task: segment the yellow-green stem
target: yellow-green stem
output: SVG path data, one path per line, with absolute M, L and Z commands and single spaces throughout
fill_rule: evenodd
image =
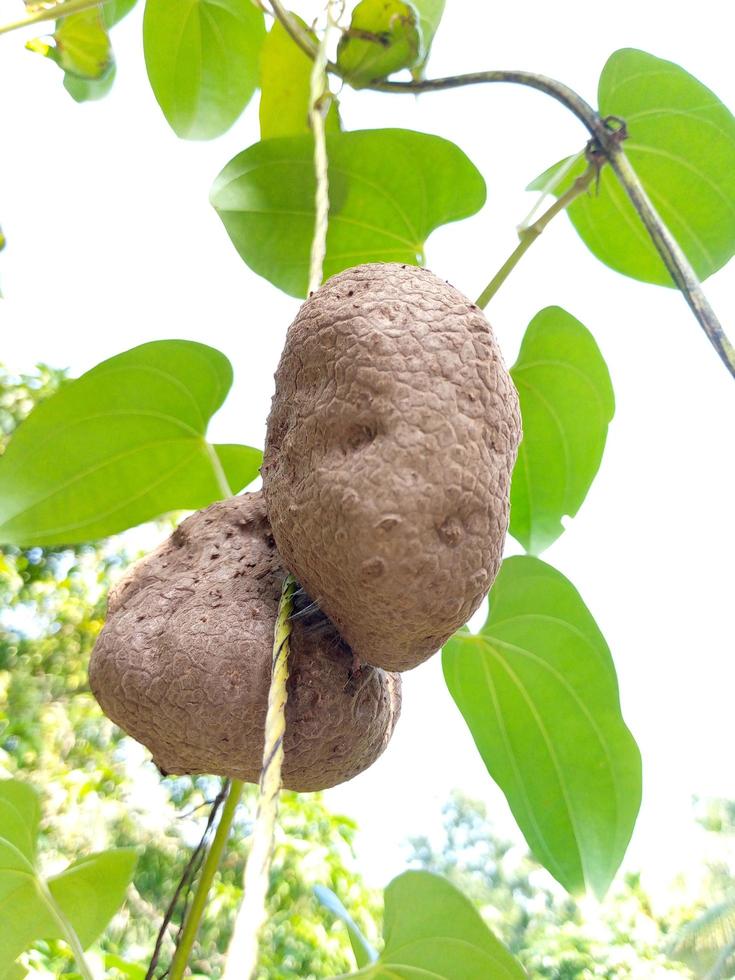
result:
M 559 213 L 564 210 L 577 198 L 586 191 L 598 172 L 597 165 L 590 164 L 586 171 L 574 181 L 570 188 L 556 200 L 552 206 L 539 218 L 532 224 L 521 229 L 519 233 L 519 244 L 495 275 L 476 301 L 478 306 L 484 309 L 508 277 L 525 253 L 541 234 L 552 219 Z
M 265 725 L 263 761 L 260 779 L 258 806 L 245 873 L 243 902 L 236 918 L 222 980 L 249 980 L 254 975 L 257 964 L 259 934 L 266 917 L 266 902 L 274 844 L 279 792 L 281 788 L 281 772 L 284 752 L 283 743 L 285 732 L 285 710 L 287 699 L 289 643 L 291 632 L 291 616 L 295 583 L 293 576 L 288 575 L 283 584 L 274 635 L 272 668 Z
M 208 895 L 222 855 L 245 784 L 239 780 L 232 780 L 223 808 L 219 823 L 201 871 L 192 902 L 185 919 L 183 931 L 168 973 L 169 980 L 181 980 L 184 976 L 187 965 L 206 906 Z
M 63 3 L 59 3 L 52 7 L 39 10 L 20 20 L 0 26 L 0 35 L 36 24 L 44 21 L 53 20 L 89 9 L 101 6 L 106 0 L 67 0 Z

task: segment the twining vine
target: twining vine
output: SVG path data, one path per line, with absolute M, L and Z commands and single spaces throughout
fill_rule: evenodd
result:
M 543 92 L 558 101 L 582 122 L 608 162 L 646 228 L 674 283 L 683 295 L 710 342 L 731 374 L 735 378 L 735 349 L 702 289 L 701 284 L 692 266 L 659 214 L 624 151 L 619 136 L 622 120 L 610 117 L 603 118 L 591 105 L 567 85 L 549 77 L 531 72 L 512 70 L 493 70 L 467 73 L 439 78 L 404 81 L 380 80 L 363 87 L 375 91 L 411 94 L 439 91 L 478 84 L 501 83 L 519 84 Z M 278 0 L 269 0 L 273 13 L 300 48 L 311 58 L 316 57 L 317 47 L 309 36 Z M 336 63 L 328 62 L 327 70 L 349 83 L 349 79 Z

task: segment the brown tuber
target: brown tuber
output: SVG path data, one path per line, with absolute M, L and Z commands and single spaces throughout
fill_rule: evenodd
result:
M 473 614 L 492 584 L 500 563 L 509 514 L 509 483 L 521 432 L 518 398 L 484 314 L 458 291 L 425 269 L 397 264 L 367 264 L 333 276 L 304 303 L 289 330 L 277 373 L 262 473 L 269 518 L 283 562 L 334 623 L 361 662 L 391 670 L 407 670 L 426 659 Z
M 151 750 L 155 762 L 166 773 L 210 773 L 258 782 L 261 767 L 274 629 L 282 583 L 286 575 L 273 540 L 260 492 L 217 503 L 185 520 L 161 547 L 136 565 L 110 596 L 107 621 L 97 641 L 90 665 L 90 685 L 107 716 Z M 387 745 L 400 711 L 400 677 L 368 666 L 353 671 L 353 655 L 324 615 L 307 607 L 293 617 L 283 771 L 284 787 L 299 791 L 321 790 L 349 779 L 371 765 Z

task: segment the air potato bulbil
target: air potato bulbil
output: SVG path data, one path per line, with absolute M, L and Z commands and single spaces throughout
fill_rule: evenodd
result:
M 262 474 L 268 514 L 282 561 L 329 616 L 361 662 L 391 670 L 407 670 L 425 660 L 472 615 L 492 584 L 500 563 L 509 514 L 509 483 L 521 432 L 518 397 L 485 316 L 468 298 L 424 268 L 394 264 L 366 264 L 335 275 L 304 303 L 289 330 L 277 372 Z
M 286 574 L 273 540 L 261 492 L 219 502 L 185 520 L 159 549 L 138 563 L 110 596 L 107 620 L 95 646 L 90 665 L 90 686 L 107 716 L 149 748 L 157 765 L 166 773 L 210 773 L 258 782 L 261 767 L 274 629 L 282 583 Z M 346 781 L 372 764 L 388 743 L 400 710 L 400 677 L 371 667 L 353 671 L 353 656 L 328 620 L 319 612 L 293 617 L 283 771 L 284 787 L 300 791 L 320 790 Z

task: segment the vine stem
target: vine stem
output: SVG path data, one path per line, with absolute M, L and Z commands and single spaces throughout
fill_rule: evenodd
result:
M 258 805 L 250 853 L 246 864 L 244 884 L 244 899 L 236 919 L 222 980 L 250 980 L 257 966 L 259 933 L 266 918 L 266 901 L 274 841 L 283 756 L 283 740 L 285 732 L 285 707 L 287 699 L 288 659 L 295 580 L 288 574 L 283 584 L 275 630 L 272 669 L 265 726 L 264 753 L 260 781 Z
M 94 975 L 86 959 L 82 945 L 72 925 L 68 920 L 59 906 L 45 881 L 37 876 L 36 884 L 48 909 L 58 925 L 64 939 L 70 947 L 80 974 L 84 980 L 95 980 Z
M 610 165 L 627 193 L 663 260 L 670 275 L 705 332 L 710 342 L 733 377 L 735 377 L 735 348 L 729 339 L 710 304 L 692 267 L 676 240 L 667 227 L 637 176 L 626 154 L 618 147 L 613 146 L 607 154 Z
M 228 792 L 214 838 L 208 852 L 199 877 L 190 908 L 185 920 L 183 930 L 168 972 L 169 980 L 183 980 L 187 965 L 206 906 L 208 895 L 222 855 L 234 818 L 237 806 L 243 793 L 244 783 L 239 780 L 231 780 Z
M 258 806 L 252 837 L 252 843 L 245 870 L 243 902 L 236 919 L 222 980 L 250 980 L 257 968 L 259 935 L 266 918 L 266 902 L 274 844 L 284 750 L 283 743 L 286 728 L 285 711 L 287 700 L 288 663 L 293 599 L 296 583 L 289 573 L 283 584 L 275 629 L 271 678 L 266 716 L 263 759 L 260 780 Z M 331 28 L 337 25 L 334 13 L 335 0 L 328 0 L 326 26 L 319 45 L 315 52 L 310 81 L 309 117 L 314 137 L 315 205 L 315 222 L 311 248 L 308 290 L 311 294 L 322 283 L 329 213 L 328 160 L 326 142 L 326 118 L 330 96 L 327 73 L 327 48 Z
M 519 244 L 495 275 L 476 301 L 480 308 L 485 309 L 489 302 L 494 296 L 525 253 L 542 233 L 551 220 L 558 214 L 566 209 L 572 202 L 586 191 L 599 172 L 598 165 L 590 164 L 583 174 L 576 178 L 570 188 L 556 200 L 552 206 L 530 225 L 522 226 L 519 232 Z
M 735 349 L 727 337 L 719 320 L 703 291 L 696 273 L 654 206 L 616 136 L 598 112 L 569 86 L 547 76 L 520 70 L 490 70 L 431 79 L 420 79 L 409 81 L 378 81 L 363 87 L 376 91 L 410 94 L 444 90 L 478 84 L 503 83 L 520 84 L 542 92 L 558 101 L 577 117 L 597 143 L 646 228 L 674 283 L 681 292 L 707 337 L 731 374 L 735 377 Z M 279 0 L 269 0 L 274 14 L 301 49 L 312 58 L 316 57 L 317 46 Z M 327 70 L 349 83 L 350 79 L 335 63 L 327 62 Z
M 327 11 L 327 24 L 315 54 L 310 79 L 310 99 L 309 118 L 314 139 L 314 169 L 316 181 L 315 208 L 315 225 L 311 248 L 308 293 L 314 292 L 322 283 L 329 211 L 328 161 L 326 143 L 326 118 L 331 98 L 328 83 L 327 68 L 328 64 L 327 49 L 331 29 L 336 26 L 333 9 L 334 0 L 328 0 Z
M 43 21 L 53 20 L 89 9 L 102 6 L 107 0 L 66 0 L 62 3 L 58 3 L 51 7 L 39 10 L 20 20 L 2 25 L 0 25 L 0 35 L 30 26 Z

